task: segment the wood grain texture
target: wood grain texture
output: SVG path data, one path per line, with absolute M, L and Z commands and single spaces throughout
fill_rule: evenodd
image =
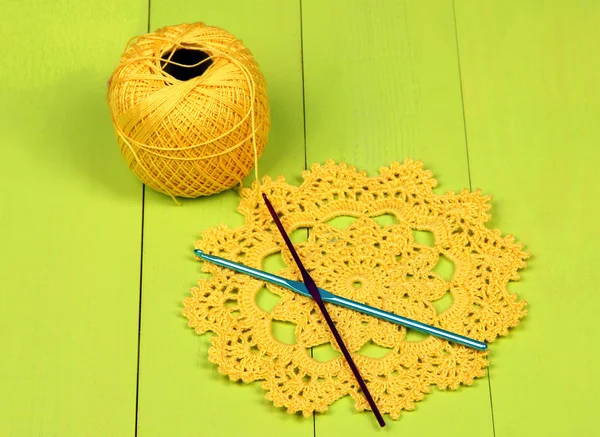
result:
M 199 337 L 187 324 L 187 320 L 181 314 L 183 299 L 189 295 L 190 288 L 203 276 L 200 271 L 201 263 L 193 259 L 194 244 L 204 229 L 222 224 L 234 227 L 243 225 L 243 219 L 236 209 L 240 199 L 235 190 L 205 198 L 183 201 L 183 206 L 176 206 L 171 199 L 148 189 L 146 195 L 143 276 L 143 305 L 138 436 L 142 437 L 239 435 L 243 436 L 266 435 L 313 436 L 313 420 L 289 414 L 264 399 L 264 392 L 258 383 L 247 385 L 232 382 L 216 371 L 216 366 L 208 361 L 209 335 Z M 255 2 L 229 1 L 218 2 L 183 0 L 152 0 L 151 28 L 174 24 L 199 21 L 225 29 L 243 41 L 256 58 L 266 79 L 271 111 L 272 126 L 267 147 L 259 163 L 260 175 L 276 177 L 281 174 L 296 184 L 304 167 L 304 153 L 300 37 L 300 12 L 298 2 L 265 0 Z M 246 179 L 246 187 L 254 179 L 252 174 Z
M 592 1 L 553 2 L 541 1 L 457 1 L 456 10 L 469 148 L 473 184 L 494 195 L 493 226 L 515 235 L 532 254 L 528 269 L 523 270 L 522 281 L 512 284 L 511 289 L 529 302 L 529 314 L 521 326 L 494 349 L 490 372 L 497 437 L 536 435 L 545 436 L 597 435 L 596 408 L 600 384 L 595 376 L 600 356 L 596 345 L 600 332 L 597 318 L 600 308 L 597 280 L 596 250 L 600 240 L 597 223 L 600 189 L 597 181 L 600 134 L 600 62 L 597 54 L 600 41 L 600 3 Z
M 371 174 L 394 161 L 403 161 L 407 158 L 422 160 L 439 181 L 438 192 L 468 188 L 469 182 L 452 3 L 444 0 L 423 2 L 401 1 L 374 2 L 363 0 L 321 2 L 316 0 L 303 0 L 304 57 L 308 163 L 322 163 L 328 159 L 342 160 Z M 487 379 L 475 381 L 474 386 L 443 393 L 436 390 L 418 404 L 415 411 L 404 413 L 397 422 L 389 420 L 389 431 L 405 435 L 434 436 L 455 433 L 462 436 L 493 436 Z M 372 415 L 355 412 L 352 400 L 346 397 L 334 405 L 327 414 L 316 416 L 316 436 L 373 435 L 380 432 Z
M 114 137 L 105 98 L 106 83 L 129 35 L 146 29 L 146 2 L 86 2 L 62 0 L 54 2 L 0 2 L 0 15 L 5 18 L 0 29 L 3 52 L 0 61 L 0 119 L 2 170 L 0 221 L 0 342 L 2 349 L 0 361 L 0 435 L 13 437 L 30 436 L 133 436 L 135 422 L 136 365 L 141 219 L 141 185 L 126 169 Z

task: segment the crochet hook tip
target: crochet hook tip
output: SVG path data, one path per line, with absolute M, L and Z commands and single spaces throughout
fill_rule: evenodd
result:
M 204 254 L 204 252 L 203 251 L 199 249 L 195 249 L 194 252 L 195 255 L 200 256 Z

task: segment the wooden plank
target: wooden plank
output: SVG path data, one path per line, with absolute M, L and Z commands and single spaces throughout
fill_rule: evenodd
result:
M 464 92 L 467 130 L 473 184 L 494 195 L 493 226 L 517 236 L 532 254 L 528 269 L 523 271 L 522 281 L 512 284 L 511 290 L 529 302 L 529 313 L 522 325 L 494 349 L 490 373 L 497 437 L 534 435 L 557 436 L 592 435 L 596 433 L 595 409 L 600 385 L 595 375 L 600 354 L 594 343 L 600 334 L 597 318 L 600 302 L 595 274 L 597 270 L 595 252 L 600 236 L 597 230 L 600 190 L 597 180 L 597 164 L 600 160 L 600 124 L 600 61 L 597 56 L 600 39 L 600 3 L 592 1 L 550 2 L 541 0 L 524 2 L 509 0 L 501 2 L 456 1 L 456 12 Z
M 5 18 L 0 31 L 4 51 L 0 61 L 0 130 L 2 134 L 2 172 L 0 222 L 2 249 L 0 253 L 0 343 L 3 349 L 0 364 L 0 434 L 8 436 L 130 436 L 134 435 L 142 186 L 124 164 L 114 137 L 106 101 L 106 83 L 130 34 L 146 29 L 147 2 L 86 2 L 62 0 L 54 2 L 1 2 L 0 15 Z
M 469 179 L 463 125 L 459 74 L 452 3 L 444 0 L 423 2 L 400 1 L 374 2 L 363 0 L 321 2 L 316 0 L 304 0 L 303 5 L 303 22 L 308 164 L 322 163 L 328 159 L 342 160 L 371 174 L 394 161 L 402 162 L 407 158 L 422 160 L 440 182 L 436 192 L 469 188 Z M 487 379 L 481 379 L 471 387 L 443 393 L 435 390 L 411 412 L 403 412 L 398 422 L 389 421 L 390 431 L 405 435 L 436 436 L 453 432 L 462 436 L 491 436 L 493 432 Z M 355 413 L 353 402 L 349 397 L 336 402 L 327 413 L 316 417 L 316 436 L 375 435 L 378 425 L 370 413 Z
M 234 383 L 219 373 L 207 357 L 209 337 L 196 335 L 181 314 L 183 300 L 201 276 L 200 264 L 193 259 L 192 248 L 204 229 L 222 224 L 237 228 L 243 224 L 243 219 L 236 209 L 240 199 L 234 189 L 209 197 L 182 201 L 183 206 L 176 206 L 171 199 L 148 189 L 146 195 L 143 276 L 143 296 L 139 415 L 139 436 L 232 435 L 261 435 L 265 433 L 307 437 L 313 435 L 313 421 L 289 414 L 283 409 L 277 409 L 265 398 L 259 383 L 248 385 Z M 259 163 L 260 174 L 275 177 L 281 174 L 294 183 L 298 182 L 304 166 L 304 156 L 299 7 L 298 2 L 267 0 L 254 2 L 234 1 L 215 2 L 186 0 L 152 0 L 151 29 L 195 20 L 223 28 L 240 38 L 255 56 L 266 79 L 270 101 L 272 125 L 266 150 Z M 246 179 L 249 184 L 253 179 L 253 174 Z

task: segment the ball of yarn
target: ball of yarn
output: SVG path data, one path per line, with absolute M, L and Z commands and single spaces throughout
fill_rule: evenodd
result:
M 143 183 L 158 191 L 171 196 L 193 198 L 217 193 L 241 183 L 253 167 L 258 179 L 258 160 L 266 146 L 270 124 L 269 108 L 265 81 L 257 63 L 243 43 L 225 30 L 200 23 L 193 23 L 165 27 L 151 33 L 133 38 L 128 43 L 109 81 L 108 88 L 108 102 L 118 144 L 129 168 Z

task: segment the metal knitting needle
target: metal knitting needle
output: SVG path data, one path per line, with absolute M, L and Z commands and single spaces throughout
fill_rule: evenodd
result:
M 315 282 L 304 267 L 294 247 L 270 202 L 263 192 L 263 198 L 269 211 L 300 271 L 304 282 L 310 294 L 317 304 L 335 338 L 338 345 L 347 361 L 365 396 L 380 426 L 385 427 L 385 422 L 370 393 L 361 375 L 334 324 L 325 306 Z

